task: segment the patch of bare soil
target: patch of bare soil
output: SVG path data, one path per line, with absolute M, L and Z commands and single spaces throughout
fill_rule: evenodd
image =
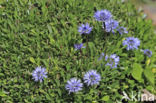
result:
M 144 12 L 147 14 L 147 17 L 153 20 L 153 24 L 156 25 L 156 6 L 154 7 L 155 6 L 143 5 Z

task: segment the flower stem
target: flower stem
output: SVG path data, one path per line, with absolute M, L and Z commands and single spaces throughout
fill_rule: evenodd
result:
M 87 58 L 89 53 L 88 41 L 88 34 L 86 37 L 86 41 L 87 43 L 86 48 L 88 53 L 87 54 Z
M 104 30 L 106 30 L 106 26 L 104 21 L 103 23 L 103 25 L 104 29 L 103 27 L 104 31 L 105 39 L 104 47 L 105 47 L 104 53 L 104 57 L 105 59 L 107 49 L 107 45 L 106 47 L 107 43 L 107 32 Z

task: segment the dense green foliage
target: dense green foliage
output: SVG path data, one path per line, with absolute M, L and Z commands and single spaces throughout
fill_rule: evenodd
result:
M 152 21 L 143 19 L 143 13 L 137 11 L 133 5 L 129 2 L 122 3 L 120 0 L 8 0 L 8 2 L 4 1 L 0 2 L 0 63 L 0 102 L 10 103 L 14 102 L 38 103 L 42 102 L 45 103 L 68 103 L 73 101 L 76 103 L 94 103 L 108 101 L 106 102 L 113 103 L 116 101 L 120 101 L 122 97 L 122 90 L 131 93 L 131 91 L 137 92 L 145 88 L 153 92 L 155 87 L 154 76 L 156 65 L 155 55 L 156 49 L 156 37 L 153 32 Z M 114 18 L 121 23 L 119 24 L 128 28 L 129 34 L 122 35 L 116 34 L 115 35 L 111 34 L 106 37 L 102 29 L 101 23 L 96 21 L 93 17 L 95 10 L 107 9 L 113 13 Z M 102 78 L 100 85 L 91 87 L 84 87 L 83 90 L 75 94 L 69 94 L 65 89 L 65 85 L 68 80 L 73 77 L 83 78 L 84 73 L 91 69 L 95 69 L 101 74 Z M 74 50 L 74 44 L 84 42 L 87 40 L 77 32 L 79 24 L 89 22 L 93 27 L 92 33 L 89 36 L 88 48 L 84 48 L 81 52 Z M 115 53 L 120 57 L 120 62 L 117 69 L 111 69 L 100 64 L 105 62 L 104 60 L 98 61 L 100 54 L 105 51 L 109 55 Z M 122 45 L 122 41 L 128 36 L 133 36 L 139 38 L 141 41 L 140 50 L 128 51 Z M 32 71 L 38 66 L 46 67 L 49 76 L 42 83 L 36 82 L 32 79 Z M 153 53 L 151 58 L 146 57 L 141 51 L 141 49 L 150 49 Z M 107 43 L 105 42 L 107 37 Z
M 144 3 L 148 3 L 155 2 L 156 0 L 139 0 Z

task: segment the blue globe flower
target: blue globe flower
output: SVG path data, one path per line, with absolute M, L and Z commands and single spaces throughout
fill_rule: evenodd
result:
M 71 92 L 77 92 L 81 90 L 82 90 L 83 85 L 79 79 L 75 78 L 70 78 L 72 79 L 68 80 L 66 86 L 65 87 L 67 91 L 68 89 L 70 95 Z
M 40 81 L 41 82 L 45 79 L 43 78 L 47 78 L 47 73 L 45 68 L 42 68 L 41 66 L 39 67 L 38 67 L 34 70 L 32 74 L 33 78 L 35 81 Z
M 112 68 L 117 68 L 117 66 L 120 60 L 119 61 L 119 56 L 115 55 L 117 54 L 113 54 L 109 56 L 106 56 L 105 59 L 107 61 L 106 66 L 110 66 Z
M 92 27 L 90 27 L 88 23 L 84 24 L 81 24 L 81 26 L 79 26 L 78 31 L 80 34 L 90 34 L 91 30 L 92 32 Z
M 114 32 L 115 28 L 116 30 L 119 25 L 118 21 L 111 19 L 105 22 L 105 25 L 106 29 L 105 27 L 106 32 Z
M 127 37 L 123 42 L 123 46 L 128 46 L 126 48 L 127 50 L 131 50 L 138 49 L 138 46 L 140 46 L 140 40 L 137 38 L 131 37 Z
M 91 86 L 96 84 L 100 84 L 99 83 L 101 79 L 100 73 L 99 75 L 95 70 L 91 70 L 89 71 L 85 74 L 83 80 L 84 78 L 84 84 L 85 82 L 88 86 L 92 85 Z
M 152 51 L 148 50 L 150 49 L 145 49 L 144 52 L 145 55 L 149 57 L 153 56 L 152 55 Z
M 98 21 L 100 21 L 105 22 L 109 20 L 110 18 L 111 20 L 112 14 L 111 15 L 110 11 L 106 10 L 100 10 L 96 12 L 95 11 L 94 18 Z
M 78 50 L 82 48 L 84 48 L 86 47 L 82 45 L 84 44 L 82 43 L 78 44 L 74 44 L 75 51 L 76 50 Z
M 122 35 L 123 34 L 127 34 L 128 32 L 126 28 L 124 27 L 120 27 L 116 30 Z

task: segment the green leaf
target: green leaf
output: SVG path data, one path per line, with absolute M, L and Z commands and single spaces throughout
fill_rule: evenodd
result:
M 7 0 L 0 0 L 0 3 L 3 3 Z
M 88 42 L 88 44 L 91 56 L 94 56 L 95 52 L 94 53 L 95 46 L 93 42 Z
M 2 91 L 0 91 L 0 95 L 1 97 L 5 97 L 7 95 Z
M 2 73 L 0 73 L 0 77 L 3 77 L 6 76 Z
M 33 63 L 35 63 L 35 61 L 33 57 L 30 57 L 30 61 Z
M 50 25 L 47 25 L 49 32 L 52 33 L 52 30 Z
M 101 99 L 104 101 L 108 101 L 110 97 L 109 96 L 105 96 Z
M 146 89 L 152 92 L 153 90 L 154 92 L 154 87 L 150 85 L 146 87 Z
M 132 75 L 134 79 L 139 80 L 137 81 L 143 82 L 142 75 L 143 70 L 140 64 L 135 63 L 133 66 L 133 68 L 131 72 Z
M 144 70 L 144 74 L 148 81 L 153 85 L 155 84 L 154 75 L 151 70 L 147 68 L 147 69 Z

